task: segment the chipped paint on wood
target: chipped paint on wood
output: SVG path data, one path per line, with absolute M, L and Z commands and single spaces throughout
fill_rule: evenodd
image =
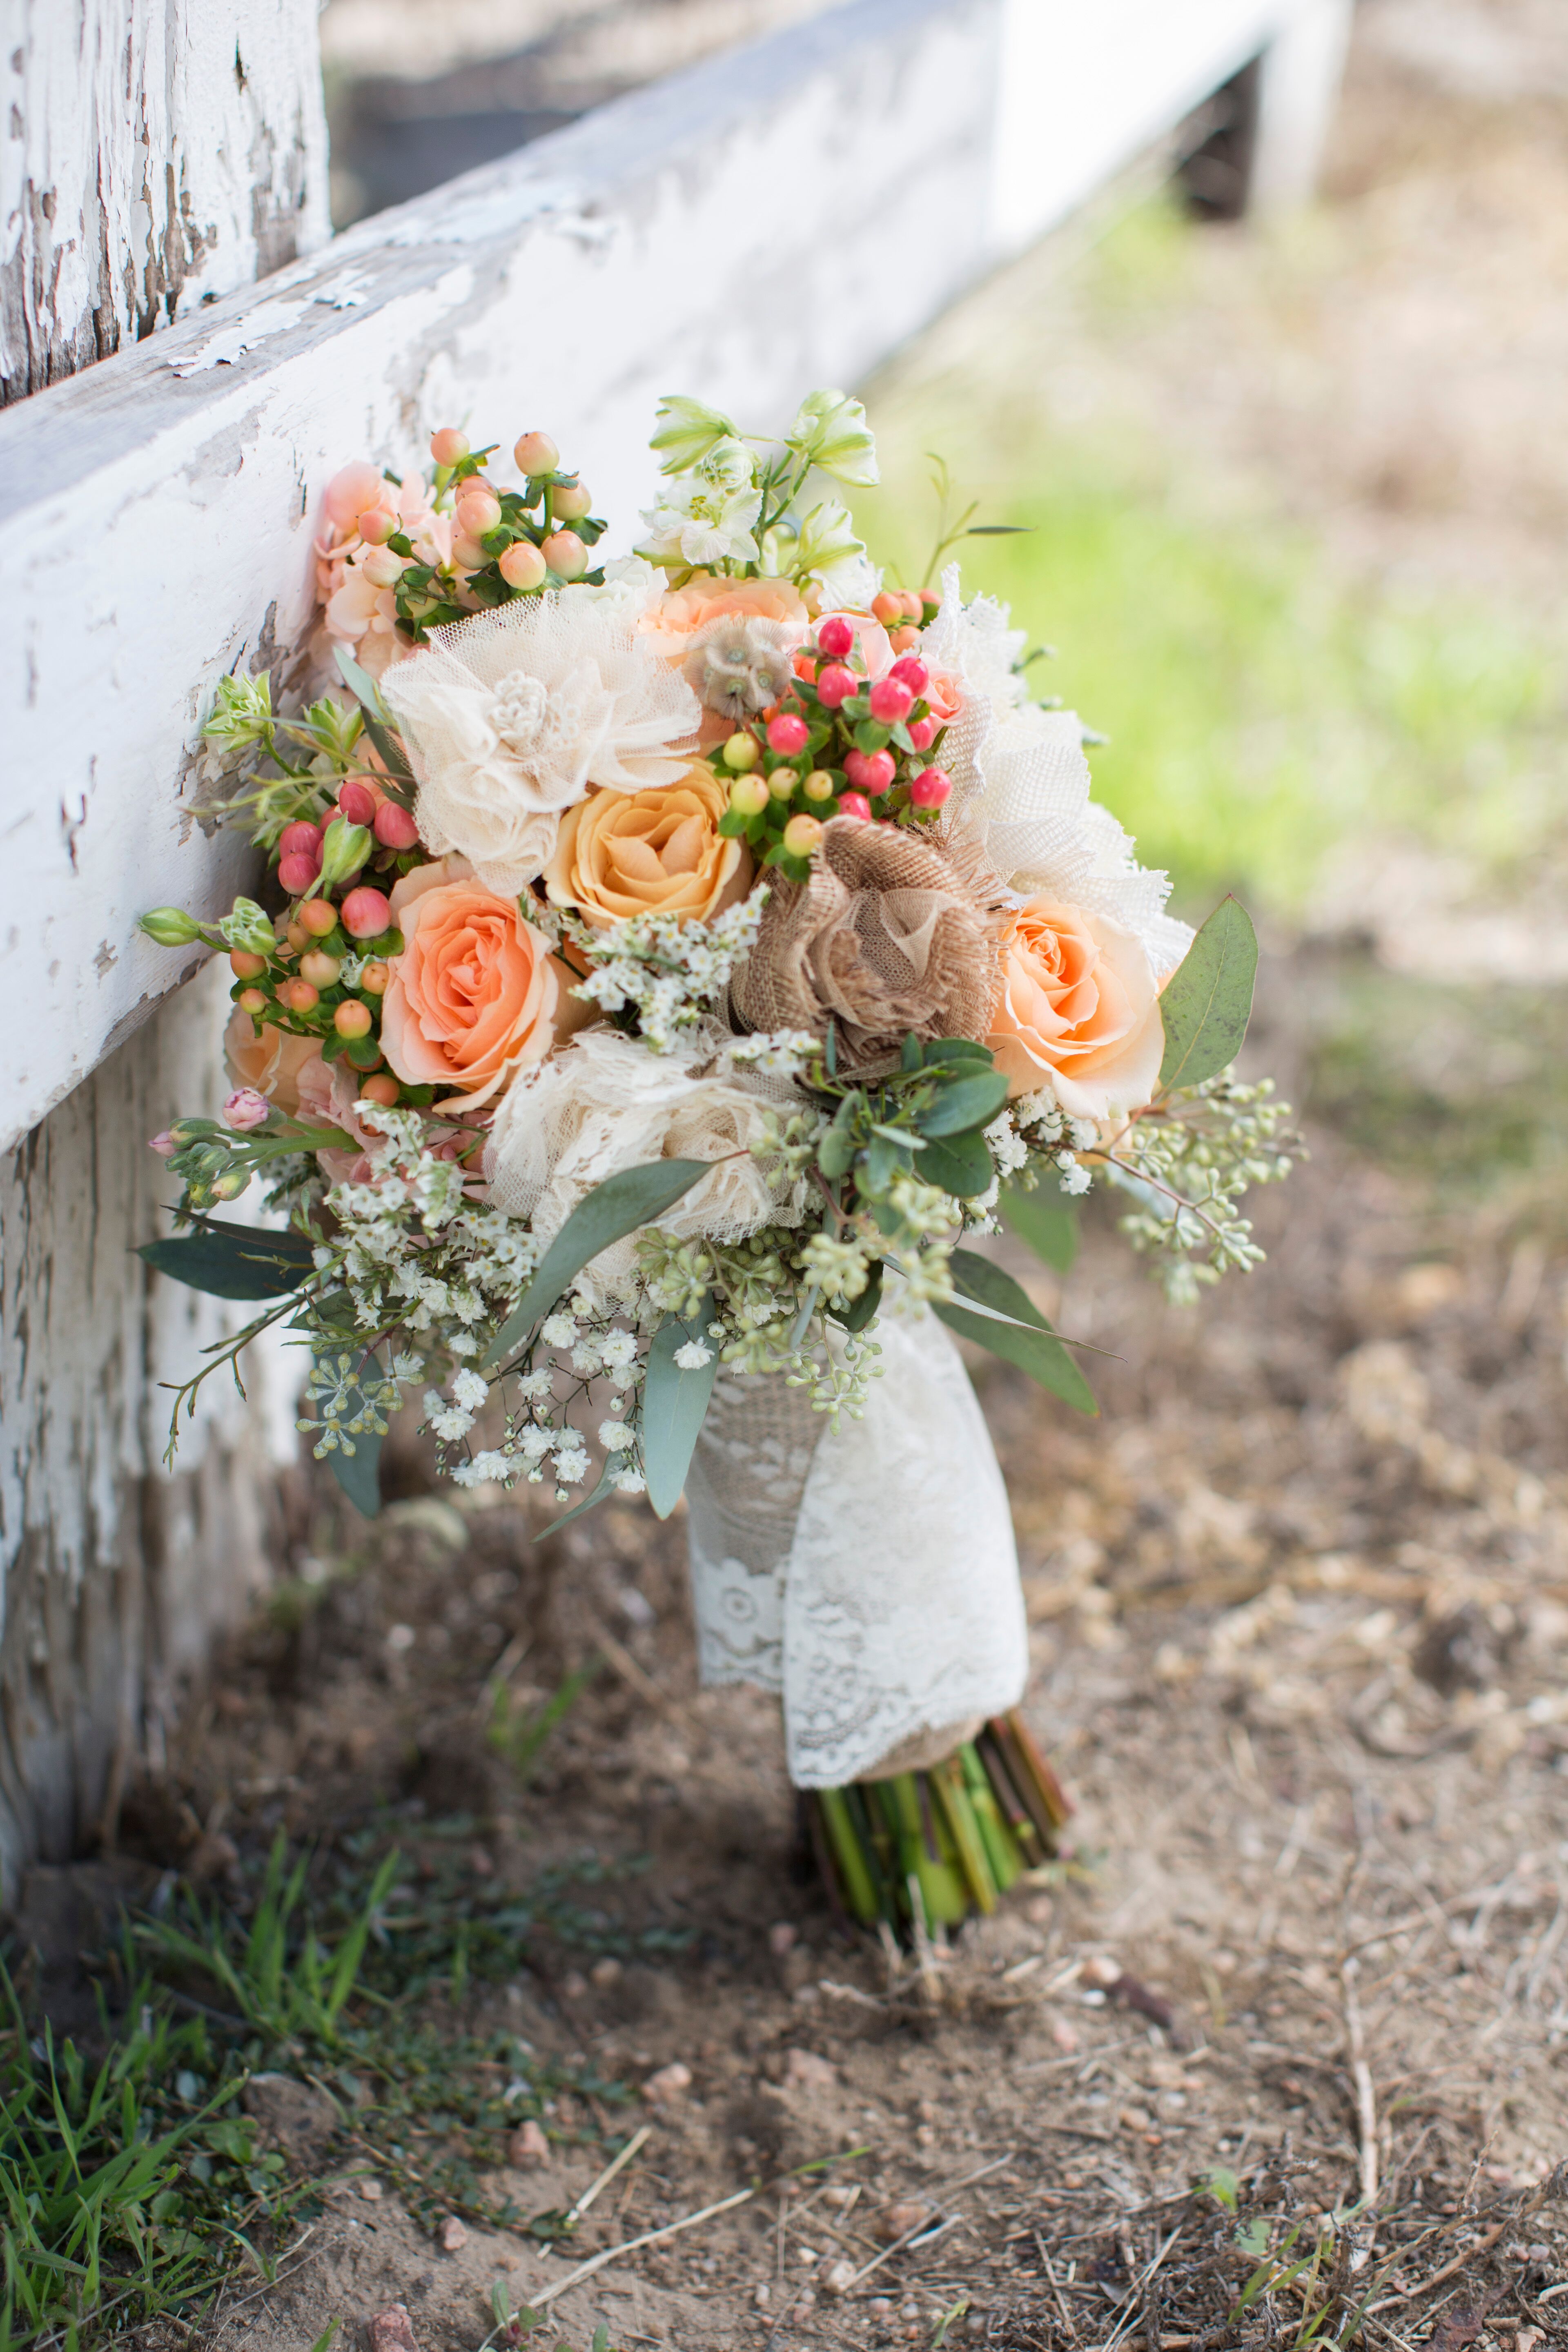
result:
M 20 399 L 171 323 L 177 316 L 317 248 L 329 235 L 325 131 L 315 22 L 319 0 L 7 0 L 0 45 L 0 403 Z

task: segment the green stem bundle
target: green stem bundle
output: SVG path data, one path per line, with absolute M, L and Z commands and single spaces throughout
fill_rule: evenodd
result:
M 885 1923 L 896 1932 L 915 1926 L 917 1903 L 925 1932 L 959 1924 L 973 1910 L 988 1915 L 1021 1875 L 1055 1857 L 1070 1809 L 1059 1783 L 1016 1709 L 989 1721 L 976 1738 L 931 1768 L 808 1793 L 805 1801 L 813 1847 L 838 1907 L 865 1927 Z

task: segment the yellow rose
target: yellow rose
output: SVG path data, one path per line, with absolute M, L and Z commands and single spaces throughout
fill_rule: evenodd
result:
M 707 762 L 697 761 L 679 783 L 628 793 L 599 789 L 563 814 L 553 854 L 542 875 L 551 903 L 574 908 L 589 923 L 605 928 L 634 916 L 661 912 L 706 922 L 743 896 L 752 877 L 752 860 L 742 840 L 721 837 L 717 827 L 728 805 L 728 793 Z

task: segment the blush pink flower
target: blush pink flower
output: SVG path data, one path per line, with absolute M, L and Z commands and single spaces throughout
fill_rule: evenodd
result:
M 1002 984 L 985 1040 L 1014 1096 L 1049 1087 L 1062 1109 L 1073 1118 L 1104 1121 L 1147 1104 L 1157 1082 L 1165 1045 L 1157 988 L 1142 943 L 1135 934 L 1105 916 L 1045 898 L 1036 898 L 1016 912 L 1002 942 Z
M 224 1123 L 236 1132 L 244 1133 L 264 1125 L 271 1114 L 272 1107 L 266 1096 L 253 1087 L 245 1086 L 230 1093 L 222 1107 L 220 1116 Z
M 442 1112 L 474 1109 L 488 1102 L 520 1070 L 543 1058 L 553 1044 L 563 976 L 543 935 L 523 918 L 516 900 L 488 889 L 471 878 L 452 879 L 443 864 L 416 867 L 395 885 L 391 900 L 393 922 L 404 933 L 405 948 L 391 961 L 392 977 L 384 996 L 381 1043 L 388 1066 L 405 1085 L 430 1084 L 455 1090 L 436 1106 Z

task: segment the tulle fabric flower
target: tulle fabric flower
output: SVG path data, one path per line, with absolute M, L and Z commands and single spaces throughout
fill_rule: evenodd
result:
M 1141 940 L 1126 928 L 1082 908 L 1037 897 L 1019 909 L 1003 940 L 1002 986 L 987 1041 L 1014 1096 L 1050 1087 L 1062 1109 L 1074 1118 L 1106 1122 L 1148 1103 L 1158 1080 L 1165 1044 L 1156 984 Z
M 524 599 L 434 633 L 428 646 L 389 674 L 385 690 L 421 783 L 416 814 L 422 839 L 432 852 L 461 854 L 488 888 L 513 897 L 541 874 L 554 850 L 561 813 L 584 799 L 591 783 L 630 793 L 678 782 L 688 762 L 673 747 L 692 740 L 700 714 L 695 696 L 637 635 L 638 617 L 654 592 L 621 589 L 612 593 L 568 588 Z

